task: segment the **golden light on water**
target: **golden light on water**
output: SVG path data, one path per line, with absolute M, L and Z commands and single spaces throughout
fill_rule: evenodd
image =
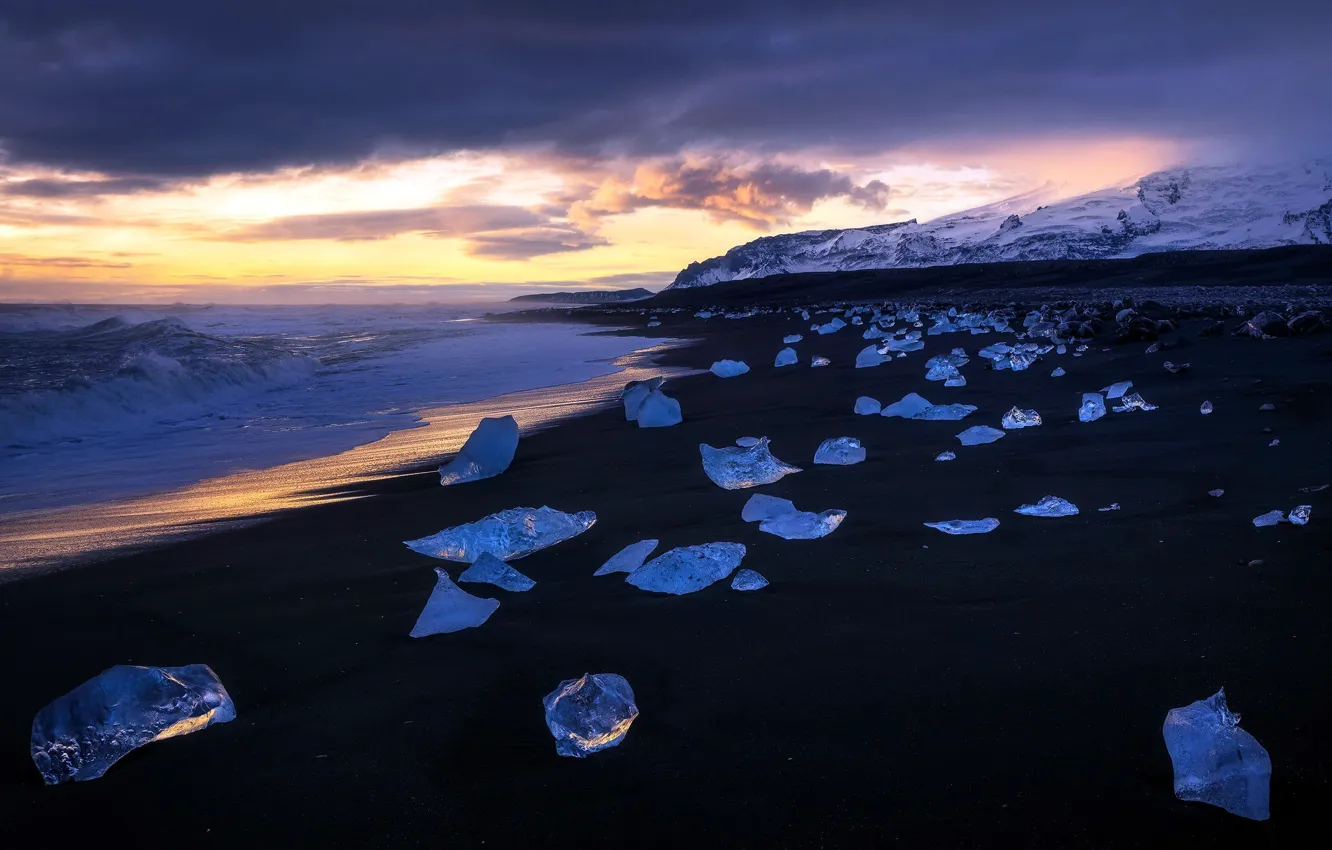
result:
M 457 451 L 482 417 L 513 414 L 523 435 L 615 403 L 625 383 L 654 377 L 686 374 L 688 370 L 651 366 L 653 356 L 679 344 L 672 340 L 611 361 L 622 370 L 582 382 L 514 393 L 478 402 L 433 408 L 422 412 L 420 426 L 392 433 L 379 440 L 335 455 L 213 478 L 167 493 L 61 509 L 15 513 L 0 518 L 0 582 L 31 569 L 95 559 L 253 521 L 280 511 L 365 497 L 360 488 L 371 481 L 408 474 L 434 464 Z

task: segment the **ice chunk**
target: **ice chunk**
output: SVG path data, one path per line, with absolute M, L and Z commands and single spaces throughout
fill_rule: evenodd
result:
M 746 522 L 764 521 L 796 513 L 797 511 L 793 503 L 789 500 L 762 494 L 753 494 L 742 509 L 742 519 Z
M 942 363 L 928 367 L 925 378 L 930 381 L 946 381 L 960 376 L 958 369 L 950 363 Z
M 941 421 L 959 421 L 977 410 L 977 406 L 956 403 L 947 405 L 932 405 L 928 408 L 909 418 L 916 420 Z
M 804 540 L 817 539 L 832 533 L 846 517 L 846 510 L 828 510 L 821 513 L 798 512 L 763 521 L 759 530 L 790 540 Z
M 1208 495 L 1214 497 L 1220 497 L 1225 493 L 1224 489 L 1216 489 L 1208 491 Z
M 798 362 L 798 356 L 794 349 L 788 347 L 781 350 L 777 355 L 774 361 L 774 367 L 781 367 L 793 365 Z
M 640 428 L 667 427 L 679 424 L 682 420 L 680 404 L 677 400 L 666 395 L 659 389 L 651 392 L 642 402 L 638 410 L 637 422 Z
M 936 529 L 950 535 L 962 535 L 988 533 L 998 528 L 1000 524 L 999 520 L 995 518 L 987 518 L 979 520 L 951 520 L 924 524 L 928 527 Z
M 1254 518 L 1252 522 L 1255 527 L 1267 527 L 1274 526 L 1286 521 L 1284 513 L 1279 510 L 1274 510 Z
M 459 575 L 459 582 L 480 583 L 488 583 L 512 592 L 520 592 L 529 590 L 535 586 L 536 582 L 490 554 L 484 553 Z
M 1259 411 L 1267 412 L 1268 411 L 1275 411 L 1275 405 L 1271 403 L 1265 403 L 1259 407 Z
M 956 454 L 951 451 L 944 451 L 937 455 L 934 460 L 938 462 L 956 460 Z
M 880 365 L 890 358 L 880 353 L 875 345 L 869 345 L 860 351 L 857 355 L 855 362 L 855 368 L 863 368 L 872 367 Z
M 1015 406 L 1002 417 L 1001 424 L 1004 429 L 1019 429 L 1028 427 L 1039 426 L 1043 423 L 1039 413 L 1033 409 L 1021 410 Z
M 418 638 L 436 634 L 449 633 L 482 625 L 500 605 L 498 600 L 472 596 L 453 583 L 445 569 L 436 566 L 437 582 L 424 608 L 410 633 L 411 637 Z
M 1113 503 L 1106 507 L 1098 508 L 1098 512 L 1107 512 L 1116 511 L 1120 510 L 1120 505 L 1117 503 Z
M 744 361 L 738 361 L 723 359 L 712 364 L 710 371 L 715 375 L 722 378 L 729 378 L 738 376 L 749 372 L 749 368 Z
M 1280 439 L 1274 439 L 1269 443 L 1268 447 L 1274 447 L 1280 444 Z
M 1078 412 L 1079 420 L 1084 423 L 1095 421 L 1107 415 L 1104 399 L 1099 393 L 1083 393 L 1082 402 Z
M 750 436 L 743 436 L 738 438 L 735 442 L 736 445 L 741 447 L 748 448 L 758 444 L 761 438 Z
M 944 383 L 944 387 L 957 387 L 966 386 L 967 382 L 965 377 L 959 374 L 949 378 Z
M 1329 489 L 1332 485 L 1326 484 L 1322 484 L 1320 485 L 1313 485 L 1299 488 L 1299 492 L 1308 493 L 1314 493 Z
M 825 367 L 830 365 L 831 363 L 830 359 L 820 356 L 814 356 L 811 361 L 811 367 Z
M 473 564 L 482 554 L 488 553 L 502 561 L 513 560 L 581 534 L 596 522 L 596 513 L 589 511 L 569 514 L 544 506 L 538 509 L 524 507 L 508 509 L 471 523 L 445 529 L 434 535 L 404 542 L 413 551 L 444 560 Z
M 145 744 L 199 731 L 213 724 L 228 722 L 236 718 L 235 706 L 213 669 L 204 664 L 177 667 L 113 666 L 45 706 L 33 719 L 30 742 L 30 755 L 48 786 L 68 781 L 85 781 L 99 778 L 119 759 Z
M 699 311 L 694 314 L 695 318 L 706 319 L 711 318 L 713 314 L 708 311 Z
M 783 338 L 783 343 L 788 345 L 798 343 L 804 338 L 801 334 L 792 334 Z
M 518 426 L 513 416 L 508 415 L 501 417 L 487 417 L 482 419 L 453 460 L 439 468 L 442 486 L 484 479 L 496 476 L 505 471 L 511 463 L 515 454 L 519 438 Z
M 1134 392 L 1123 396 L 1122 399 L 1123 405 L 1113 407 L 1113 412 L 1118 413 L 1131 412 L 1139 410 L 1146 411 L 1156 410 L 1157 406 L 1146 402 L 1138 393 Z
M 788 474 L 800 472 L 801 469 L 784 463 L 773 457 L 768 447 L 770 442 L 763 436 L 756 444 L 748 448 L 730 447 L 719 449 L 700 443 L 700 451 L 705 472 L 712 481 L 725 489 L 733 490 L 773 483 Z
M 1065 370 L 1061 367 L 1056 367 L 1051 374 L 1052 377 L 1061 377 L 1066 374 Z
M 758 572 L 748 569 L 741 569 L 736 573 L 731 585 L 732 589 L 739 591 L 752 591 L 760 589 L 769 585 L 768 580 Z
M 814 463 L 830 465 L 852 465 L 863 461 L 866 457 L 866 451 L 858 439 L 850 437 L 837 437 L 823 441 L 818 448 L 814 457 Z
M 1187 706 L 1170 710 L 1163 726 L 1163 736 L 1173 766 L 1175 795 L 1181 800 L 1208 803 L 1245 818 L 1262 821 L 1268 819 L 1271 766 L 1269 754 L 1253 736 L 1239 727 L 1239 716 L 1228 709 L 1223 688 L 1209 699 L 1196 701 Z
M 887 350 L 893 352 L 907 352 L 916 351 L 924 348 L 924 343 L 917 338 L 909 338 L 905 339 L 889 339 L 886 344 Z
M 657 546 L 659 541 L 655 539 L 647 539 L 627 546 L 611 557 L 595 572 L 593 576 L 601 576 L 619 572 L 630 573 L 642 566 L 647 558 Z
M 681 595 L 697 591 L 726 578 L 739 566 L 746 553 L 746 546 L 736 543 L 712 543 L 703 545 L 675 548 L 650 561 L 627 577 L 628 583 L 645 590 L 676 595 Z
M 882 408 L 880 402 L 872 397 L 861 396 L 857 398 L 854 409 L 854 413 L 861 415 L 877 415 L 881 413 Z
M 584 758 L 588 755 L 620 744 L 639 713 L 631 687 L 623 677 L 612 673 L 586 674 L 581 678 L 562 681 L 557 689 L 543 698 L 546 723 L 556 742 L 556 753 L 562 756 Z
M 1214 408 L 1212 402 L 1208 401 L 1204 401 L 1200 406 L 1200 414 L 1207 415 L 1212 413 Z
M 665 380 L 661 377 L 655 377 L 649 380 L 628 382 L 620 395 L 623 402 L 627 421 L 633 421 L 637 419 L 640 406 L 650 393 L 659 388 Z
M 1043 497 L 1035 504 L 1028 504 L 1020 507 L 1014 511 L 1025 516 L 1055 518 L 1076 515 L 1080 512 L 1076 506 L 1064 499 L 1054 496 L 1048 495 Z
M 1165 361 L 1163 367 L 1172 374 L 1177 374 L 1188 370 L 1191 364 L 1186 362 L 1187 363 L 1176 364 L 1170 361 Z
M 1003 431 L 987 426 L 973 426 L 955 435 L 962 445 L 971 446 L 991 443 L 1005 436 Z
M 1111 400 L 1121 398 L 1133 385 L 1133 381 L 1121 381 L 1113 384 L 1101 390 L 1101 393 L 1105 394 L 1106 398 Z
M 1290 512 L 1288 519 L 1293 524 L 1302 526 L 1308 523 L 1312 509 L 1310 505 L 1299 505 Z
M 930 409 L 933 405 L 914 392 L 906 395 L 899 401 L 882 408 L 881 415 L 887 417 L 913 418 L 918 414 Z

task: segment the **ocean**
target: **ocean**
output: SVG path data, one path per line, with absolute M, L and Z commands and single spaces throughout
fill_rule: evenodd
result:
M 633 353 L 661 347 L 662 341 L 592 332 L 583 324 L 486 322 L 484 313 L 514 309 L 505 305 L 459 305 L 274 307 L 213 306 L 124 307 L 71 305 L 0 305 L 0 566 L 61 563 L 196 531 L 205 524 L 260 516 L 273 510 L 336 496 L 328 491 L 425 462 L 456 449 L 481 416 L 514 411 L 526 431 L 605 402 L 645 361 Z

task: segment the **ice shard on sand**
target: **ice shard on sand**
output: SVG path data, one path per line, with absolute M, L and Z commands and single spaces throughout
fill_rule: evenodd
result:
M 1036 504 L 1024 504 L 1014 512 L 1028 516 L 1054 518 L 1076 515 L 1080 512 L 1077 507 L 1067 500 L 1051 495 L 1043 496 Z
M 499 475 L 509 467 L 515 454 L 519 439 L 519 428 L 513 416 L 507 415 L 502 417 L 486 417 L 481 420 L 454 459 L 438 468 L 442 486 L 485 479 Z
M 642 566 L 646 559 L 658 545 L 658 539 L 648 539 L 626 546 L 614 555 L 595 571 L 594 576 L 602 576 L 619 572 L 630 573 Z
M 699 444 L 705 474 L 715 483 L 727 490 L 741 489 L 773 483 L 788 474 L 800 472 L 801 469 L 784 463 L 773 457 L 768 448 L 769 440 L 763 436 L 758 442 L 748 448 L 738 447 L 727 447 L 718 449 L 706 444 Z
M 556 751 L 558 755 L 579 758 L 620 744 L 639 713 L 632 689 L 627 681 L 615 673 L 584 674 L 581 678 L 562 681 L 555 690 L 542 699 L 547 727 L 556 741 Z
M 437 634 L 450 633 L 482 625 L 499 606 L 498 600 L 473 596 L 460 588 L 452 581 L 444 568 L 436 566 L 437 581 L 427 602 L 410 633 L 411 637 L 418 638 Z
M 1173 769 L 1175 795 L 1181 800 L 1207 803 L 1248 819 L 1264 821 L 1269 818 L 1271 763 L 1269 754 L 1253 736 L 1239 727 L 1239 715 L 1228 710 L 1223 687 L 1211 697 L 1168 712 L 1162 731 Z
M 536 585 L 535 581 L 486 552 L 460 574 L 458 582 L 487 583 L 515 593 L 529 590 Z
M 502 561 L 513 560 L 581 534 L 597 522 L 595 513 L 586 511 L 570 514 L 544 506 L 540 508 L 519 507 L 505 510 L 474 522 L 445 529 L 433 535 L 404 542 L 413 551 L 439 559 L 470 564 L 487 552 Z
M 995 518 L 985 518 L 980 520 L 950 520 L 931 523 L 925 523 L 925 525 L 951 535 L 964 535 L 986 533 L 990 532 L 998 528 L 1000 524 L 999 520 Z
M 726 578 L 739 566 L 746 553 L 746 546 L 736 543 L 721 542 L 701 545 L 675 548 L 648 562 L 627 576 L 626 582 L 644 590 L 675 595 L 682 595 L 695 592 Z
M 852 465 L 864 461 L 866 457 L 866 451 L 861 445 L 858 439 L 850 437 L 837 437 L 823 441 L 816 451 L 814 458 L 814 464 L 833 465 Z

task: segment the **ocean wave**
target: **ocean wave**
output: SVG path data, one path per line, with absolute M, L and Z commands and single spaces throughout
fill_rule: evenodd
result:
M 100 433 L 116 432 L 145 425 L 182 420 L 224 410 L 227 405 L 266 391 L 292 387 L 313 376 L 322 364 L 314 357 L 263 343 L 215 337 L 194 331 L 174 316 L 141 321 L 115 316 L 76 328 L 0 330 L 0 446 L 23 447 L 81 439 Z

